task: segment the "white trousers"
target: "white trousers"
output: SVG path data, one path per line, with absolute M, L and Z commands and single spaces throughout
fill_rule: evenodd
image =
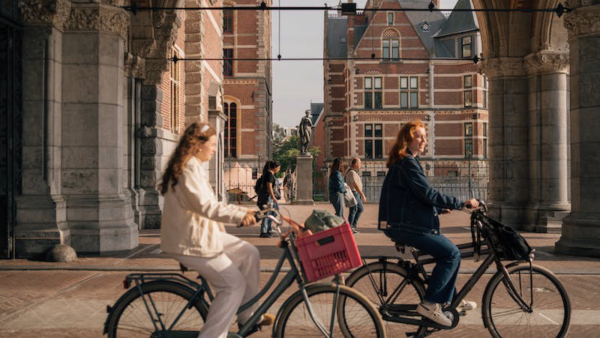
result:
M 199 272 L 209 283 L 216 295 L 210 306 L 208 315 L 199 335 L 199 338 L 226 338 L 233 318 L 241 305 L 253 298 L 259 291 L 260 258 L 258 249 L 249 243 L 227 233 L 219 232 L 220 239 L 224 247 L 224 253 L 217 256 L 208 258 L 194 256 L 170 255 L 175 259 L 190 269 Z M 238 323 L 245 323 L 252 315 L 258 304 L 252 307 L 238 315 Z

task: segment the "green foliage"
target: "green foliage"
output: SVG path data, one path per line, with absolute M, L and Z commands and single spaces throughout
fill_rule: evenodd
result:
M 278 142 L 274 139 L 273 145 L 274 147 L 273 158 L 281 164 L 280 174 L 284 174 L 289 167 L 293 171 L 296 166 L 296 160 L 300 153 L 300 148 L 301 144 L 299 136 L 292 136 L 286 140 L 282 140 Z M 313 147 L 308 149 L 309 153 L 313 156 L 313 160 L 322 153 L 319 147 Z

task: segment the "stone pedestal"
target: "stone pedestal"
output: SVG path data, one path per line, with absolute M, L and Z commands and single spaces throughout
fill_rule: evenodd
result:
M 571 113 L 570 117 L 571 125 L 571 153 L 572 173 L 571 178 L 572 212 L 563 220 L 562 237 L 555 245 L 558 252 L 572 255 L 595 256 L 600 257 L 600 208 L 598 208 L 598 200 L 600 189 L 600 123 L 600 93 L 596 85 L 600 80 L 600 4 L 588 5 L 589 1 L 570 1 L 569 4 L 576 9 L 565 15 L 564 22 L 569 34 L 570 58 L 571 63 L 570 70 Z
M 313 194 L 313 157 L 309 155 L 301 155 L 297 157 L 297 164 L 296 168 L 297 176 L 297 195 L 294 204 L 303 205 L 314 205 Z

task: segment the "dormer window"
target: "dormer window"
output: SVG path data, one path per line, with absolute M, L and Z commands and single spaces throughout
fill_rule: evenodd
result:
M 430 28 L 430 26 L 428 22 L 427 21 L 423 21 L 421 25 L 421 30 L 424 32 L 429 32 Z

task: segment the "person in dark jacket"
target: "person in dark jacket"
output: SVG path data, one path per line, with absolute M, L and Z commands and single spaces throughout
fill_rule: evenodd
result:
M 390 152 L 387 164 L 388 170 L 382 189 L 379 210 L 379 229 L 385 229 L 384 233 L 395 242 L 399 242 L 416 248 L 423 253 L 434 257 L 436 261 L 423 302 L 417 308 L 418 313 L 442 325 L 449 326 L 453 322 L 442 313 L 443 304 L 451 302 L 456 293 L 455 285 L 461 258 L 460 250 L 448 238 L 441 234 L 440 227 L 439 214 L 449 212 L 450 209 L 461 209 L 465 207 L 477 207 L 479 203 L 474 198 L 464 202 L 439 192 L 430 186 L 417 157 L 424 152 L 427 144 L 427 137 L 424 124 L 419 120 L 408 122 L 402 127 Z M 459 310 L 471 310 L 477 307 L 475 303 L 464 301 Z
M 330 174 L 329 179 L 329 200 L 334 207 L 336 215 L 343 218 L 343 214 L 345 206 L 344 195 L 346 191 L 344 179 L 342 172 L 343 172 L 343 166 L 342 162 L 340 158 L 335 158 L 332 165 Z

